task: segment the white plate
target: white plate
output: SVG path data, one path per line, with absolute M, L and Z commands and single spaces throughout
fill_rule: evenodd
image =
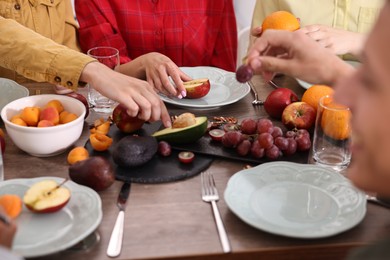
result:
M 211 88 L 209 93 L 205 97 L 198 99 L 184 99 L 172 98 L 160 95 L 163 101 L 167 103 L 182 107 L 195 108 L 200 109 L 215 108 L 231 104 L 237 102 L 248 94 L 250 90 L 250 87 L 247 83 L 243 84 L 238 82 L 235 77 L 235 73 L 229 72 L 218 68 L 201 66 L 199 67 L 180 67 L 181 70 L 194 79 L 199 78 L 207 78 L 210 80 Z
M 230 178 L 224 196 L 227 205 L 238 217 L 251 226 L 274 234 L 299 238 L 320 238 L 338 234 L 355 226 L 364 218 L 366 211 L 366 202 L 364 194 L 353 186 L 347 179 L 340 174 L 324 167 L 314 165 L 285 162 L 272 162 L 260 165 L 256 167 L 238 172 Z
M 67 181 L 64 186 L 71 190 L 71 198 L 67 205 L 59 211 L 53 213 L 41 214 L 33 213 L 24 206 L 22 211 L 16 220 L 18 227 L 13 243 L 13 250 L 25 257 L 36 257 L 50 254 L 64 250 L 76 244 L 93 232 L 98 226 L 102 219 L 101 199 L 97 193 L 91 189 L 77 184 L 71 181 Z M 33 184 L 39 181 L 46 180 L 54 180 L 58 183 L 62 182 L 63 178 L 49 177 L 39 177 L 41 178 L 23 179 L 13 179 L 0 182 L 0 194 L 16 194 L 22 198 L 26 190 Z
M 310 88 L 313 84 L 307 82 L 299 79 L 297 77 L 296 79 L 301 86 L 306 89 Z M 351 65 L 356 68 L 361 64 L 360 62 L 356 61 L 344 61 L 347 63 Z
M 12 101 L 29 95 L 29 93 L 28 89 L 23 86 L 20 85 L 14 81 L 4 78 L 0 78 L 0 112 L 5 105 Z

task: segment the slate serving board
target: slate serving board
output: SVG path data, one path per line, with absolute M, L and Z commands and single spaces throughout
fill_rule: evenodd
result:
M 127 135 L 122 133 L 115 125 L 111 125 L 109 134 L 108 135 L 113 138 L 113 144 L 108 151 L 102 152 L 94 151 L 88 140 L 85 146 L 91 156 L 102 156 L 110 160 L 115 169 L 116 180 L 129 181 L 137 183 L 161 183 L 177 181 L 191 177 L 196 175 L 207 168 L 211 164 L 213 157 L 206 155 L 196 154 L 193 162 L 189 164 L 184 164 L 179 161 L 178 154 L 180 151 L 176 150 L 172 150 L 172 154 L 168 157 L 164 157 L 157 154 L 147 163 L 138 167 L 127 168 L 116 166 L 111 157 L 111 152 L 114 146 L 119 140 Z M 142 129 L 141 129 L 135 133 L 141 136 L 150 135 L 159 129 L 161 125 L 160 121 L 153 123 L 145 123 Z

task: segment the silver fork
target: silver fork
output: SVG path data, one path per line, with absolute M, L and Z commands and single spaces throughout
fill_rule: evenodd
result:
M 248 83 L 250 87 L 252 92 L 254 95 L 254 100 L 252 101 L 252 105 L 256 106 L 259 105 L 263 105 L 264 103 L 264 101 L 263 101 L 258 98 L 258 94 L 257 91 L 254 86 L 252 82 L 250 81 L 246 82 Z
M 219 235 L 223 250 L 226 253 L 231 252 L 231 248 L 228 239 L 220 214 L 216 203 L 219 199 L 218 191 L 217 191 L 214 179 L 212 174 L 208 172 L 201 172 L 201 182 L 202 200 L 206 202 L 210 202 L 212 206 L 213 212 Z

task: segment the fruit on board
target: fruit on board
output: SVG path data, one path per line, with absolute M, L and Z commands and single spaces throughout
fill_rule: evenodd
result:
M 175 118 L 172 124 L 172 128 L 182 128 L 194 125 L 195 123 L 196 125 L 196 119 L 194 114 L 190 113 L 183 113 Z
M 196 155 L 192 152 L 188 151 L 183 151 L 178 154 L 179 161 L 186 164 L 190 163 L 194 160 L 195 156 Z
M 257 129 L 257 121 L 252 118 L 246 118 L 242 120 L 240 124 L 240 129 L 243 134 L 246 134 L 251 135 L 256 133 Z
M 300 24 L 298 20 L 294 15 L 289 12 L 285 11 L 277 11 L 272 13 L 265 17 L 262 24 L 262 30 L 263 32 L 269 29 L 282 30 L 294 31 L 300 28 Z
M 100 118 L 94 121 L 94 126 L 90 129 L 90 133 L 92 134 L 97 133 L 106 135 L 108 134 L 110 129 L 110 125 L 111 125 L 109 120 L 105 120 L 102 118 Z
M 24 107 L 21 113 L 21 114 L 20 118 L 29 126 L 35 126 L 38 124 L 39 120 L 40 112 L 40 108 L 38 107 Z
M 12 194 L 5 194 L 0 196 L 0 205 L 4 210 L 7 216 L 13 219 L 15 218 L 21 213 L 22 209 L 22 201 L 19 196 Z
M 164 141 L 160 141 L 159 143 L 158 141 L 158 153 L 163 156 L 166 157 L 170 156 L 172 151 L 170 144 Z
M 301 101 L 307 103 L 317 110 L 320 98 L 327 95 L 333 95 L 334 91 L 331 87 L 324 85 L 313 85 L 305 91 L 302 97 Z
M 209 79 L 205 78 L 200 78 L 202 79 L 196 79 L 184 82 L 183 83 L 184 86 L 186 90 L 187 94 L 185 98 L 192 99 L 196 99 L 201 98 L 205 96 L 209 93 L 211 87 Z
M 112 119 L 115 124 L 121 132 L 128 133 L 132 133 L 142 128 L 142 127 L 145 122 L 144 120 L 140 119 L 137 117 L 132 117 L 127 114 L 127 110 L 125 106 L 121 104 L 118 104 L 114 109 L 112 115 Z
M 87 100 L 83 95 L 76 92 L 71 92 L 64 95 L 71 97 L 72 97 L 76 99 L 77 99 L 82 102 L 86 109 L 85 117 L 83 118 L 87 118 L 89 114 L 89 104 Z
M 78 146 L 74 148 L 68 153 L 67 160 L 67 162 L 71 165 L 76 163 L 76 162 L 84 160 L 89 158 L 89 153 L 87 149 L 85 147 L 81 146 Z
M 274 90 L 267 96 L 267 97 L 264 103 L 264 108 L 267 113 L 272 117 L 280 120 L 284 109 L 291 103 L 299 101 L 299 99 L 295 92 L 290 89 L 286 88 L 278 88 Z
M 351 132 L 351 127 L 350 123 L 351 117 L 351 111 L 345 106 L 340 104 L 334 103 L 330 103 L 326 105 L 330 109 L 324 110 L 321 120 L 321 126 L 324 133 L 328 136 L 336 140 L 345 140 L 350 136 Z
M 217 141 L 221 141 L 224 135 L 225 135 L 225 131 L 221 129 L 211 129 L 209 132 L 209 136 L 210 136 L 212 140 Z
M 295 128 L 302 129 L 308 129 L 312 127 L 315 121 L 316 117 L 316 112 L 314 108 L 308 104 L 304 102 L 294 102 L 287 106 L 284 110 L 282 116 L 282 122 L 287 128 L 291 129 Z
M 53 180 L 44 180 L 33 184 L 24 194 L 23 201 L 27 208 L 32 211 L 38 213 L 50 213 L 55 212 L 63 208 L 67 204 L 71 197 L 71 193 L 69 189 L 63 186 L 57 186 L 60 184 Z
M 39 121 L 40 121 L 44 120 L 49 121 L 53 123 L 53 125 L 55 125 L 59 124 L 59 114 L 58 110 L 54 107 L 53 106 L 50 106 L 43 108 L 40 113 L 39 117 Z M 39 125 L 39 122 L 38 123 Z
M 114 140 L 110 137 L 106 135 L 97 133 L 93 133 L 95 134 L 90 134 L 89 140 L 92 147 L 95 151 L 99 151 L 100 152 L 108 150 L 108 148 L 112 145 L 113 141 Z
M 115 179 L 115 175 L 113 167 L 107 159 L 103 157 L 97 156 L 92 156 L 87 159 L 77 162 L 69 167 L 69 176 L 71 180 L 79 184 L 87 186 L 97 191 L 101 191 L 106 189 L 114 183 Z
M 117 142 L 113 148 L 112 157 L 116 164 L 122 167 L 134 167 L 142 165 L 151 160 L 156 153 L 158 149 L 158 143 L 155 137 L 148 136 L 144 136 L 130 135 L 123 138 L 118 142 Z
M 206 133 L 208 120 L 207 121 L 207 117 L 196 117 L 195 119 L 196 123 L 192 125 L 185 127 L 181 128 L 177 128 L 169 127 L 156 132 L 152 135 L 159 141 L 166 141 L 169 143 L 191 143 L 196 141 L 202 137 Z
M 242 64 L 236 71 L 236 80 L 241 83 L 245 83 L 249 81 L 253 76 L 254 72 L 253 69 L 249 66 L 245 64 Z

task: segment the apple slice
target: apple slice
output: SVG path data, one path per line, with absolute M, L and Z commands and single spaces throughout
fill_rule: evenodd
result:
M 209 93 L 210 89 L 210 84 L 209 79 L 205 78 L 200 78 L 202 79 L 197 79 L 185 82 L 183 82 L 183 84 L 186 89 L 187 93 L 186 98 L 191 99 L 196 99 L 201 98 L 205 96 Z
M 69 189 L 62 186 L 58 187 L 58 183 L 52 180 L 46 180 L 35 183 L 31 186 L 26 192 L 23 198 L 23 201 L 27 208 L 32 211 L 38 213 L 50 213 L 58 211 L 66 205 L 70 199 L 71 194 Z

